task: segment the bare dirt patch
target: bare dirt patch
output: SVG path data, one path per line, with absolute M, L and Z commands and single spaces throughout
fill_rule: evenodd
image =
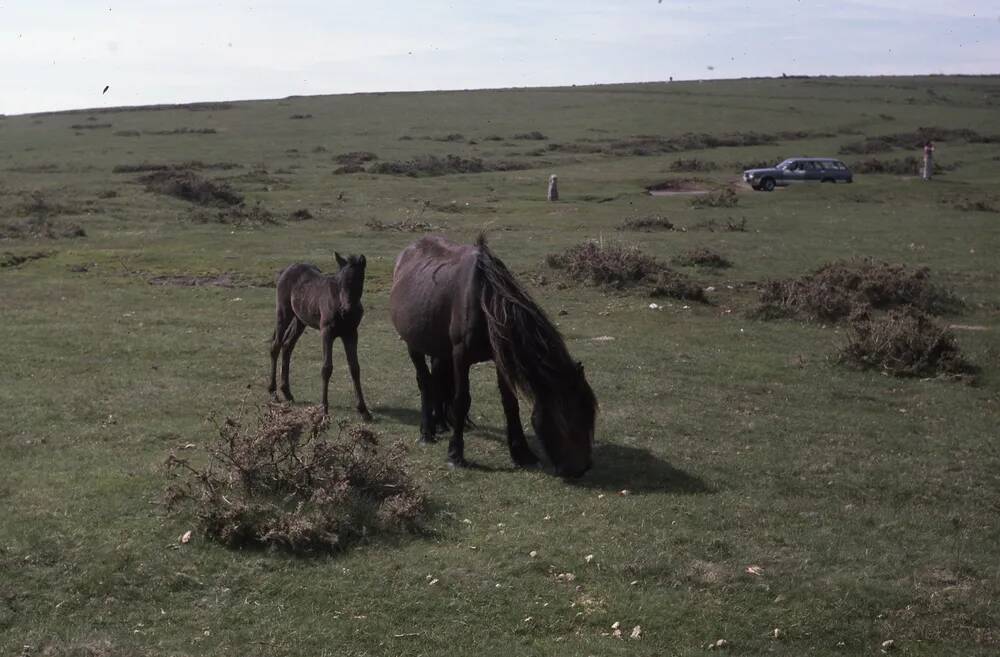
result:
M 166 492 L 169 508 L 193 511 L 204 536 L 231 548 L 257 544 L 298 553 L 341 551 L 354 543 L 370 540 L 379 535 L 418 531 L 427 507 L 426 496 L 409 474 L 402 442 L 385 449 L 379 436 L 365 426 L 341 424 L 336 438 L 328 438 L 329 420 L 319 408 L 302 408 L 274 404 L 263 407 L 256 418 L 228 417 L 218 426 L 218 436 L 205 447 L 207 464 L 203 466 L 171 454 L 166 465 L 172 481 Z

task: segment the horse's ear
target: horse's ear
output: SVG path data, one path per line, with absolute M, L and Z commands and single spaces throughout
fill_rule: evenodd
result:
M 365 267 L 366 265 L 366 259 L 364 255 L 360 255 L 358 258 L 358 261 L 361 267 Z
M 584 375 L 584 366 L 581 361 L 577 361 L 575 364 L 577 370 L 580 375 Z
M 338 253 L 335 250 L 335 258 L 338 265 L 341 269 L 347 265 L 347 261 Z

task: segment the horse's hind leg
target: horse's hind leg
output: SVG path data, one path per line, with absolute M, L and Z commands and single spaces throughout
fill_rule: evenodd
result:
M 528 446 L 523 430 L 519 413 L 519 407 L 516 395 L 514 391 L 498 371 L 497 378 L 505 417 L 508 443 L 510 454 L 513 462 L 518 466 L 527 467 L 539 464 L 539 459 Z
M 432 402 L 431 413 L 431 428 L 433 433 L 443 432 L 452 428 L 449 422 L 448 414 L 454 392 L 454 387 L 452 383 L 452 363 L 446 358 L 432 357 L 430 368 L 432 386 L 431 387 L 431 398 Z
M 418 386 L 421 398 L 421 442 L 430 443 L 434 441 L 435 426 L 433 416 L 434 383 L 424 355 L 411 349 L 409 355 L 415 367 Z
M 293 317 L 286 329 L 283 337 L 281 351 L 282 364 L 281 381 L 281 391 L 285 399 L 290 402 L 294 402 L 294 398 L 290 390 L 289 380 L 291 355 L 298 340 L 305 328 L 305 324 L 296 317 Z
M 360 379 L 360 369 L 357 352 L 358 337 L 356 332 L 344 336 L 342 338 L 344 349 L 356 395 L 357 401 L 357 410 L 364 421 L 371 422 L 372 417 L 367 407 L 363 394 Z

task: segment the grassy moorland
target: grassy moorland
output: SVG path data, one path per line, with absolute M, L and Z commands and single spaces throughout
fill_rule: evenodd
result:
M 995 655 L 1000 648 L 1000 438 L 1000 192 L 1000 78 L 935 77 L 759 80 L 445 93 L 355 95 L 0 118 L 0 652 L 9 655 L 700 655 L 721 638 L 732 655 L 872 655 L 889 639 L 901 655 Z M 371 541 L 334 556 L 299 557 L 259 550 L 228 550 L 202 538 L 178 545 L 192 518 L 163 511 L 164 462 L 171 449 L 195 451 L 216 435 L 210 419 L 265 400 L 275 271 L 296 260 L 334 268 L 333 251 L 366 254 L 369 263 L 360 351 L 368 402 L 385 440 L 405 439 L 412 471 L 428 492 L 433 508 L 423 536 Z M 510 468 L 491 365 L 475 367 L 469 458 L 489 469 L 454 472 L 445 466 L 445 445 L 417 445 L 418 397 L 411 365 L 387 318 L 393 258 L 422 228 L 468 241 L 481 231 L 557 322 L 600 399 L 595 469 L 577 483 Z M 762 280 L 800 276 L 830 261 L 858 256 L 928 268 L 965 302 L 961 312 L 941 318 L 979 371 L 975 385 L 938 378 L 899 378 L 836 366 L 831 357 L 846 339 L 844 324 L 749 319 Z M 726 269 L 675 266 L 709 290 L 709 304 L 650 298 L 641 294 L 565 284 L 544 258 L 589 239 L 620 240 L 666 262 L 695 247 L 710 248 L 732 261 Z M 756 194 L 737 183 L 744 164 L 803 154 L 888 162 L 920 153 L 898 140 L 865 147 L 865 139 L 932 127 L 948 130 L 936 153 L 945 173 L 924 184 L 913 170 L 856 176 L 854 185 L 819 185 Z M 142 164 L 176 165 L 246 196 L 245 210 L 228 212 L 147 190 Z M 291 382 L 301 404 L 318 402 L 321 353 L 317 334 L 308 331 L 297 348 Z M 646 185 L 679 180 L 689 187 L 737 189 L 736 206 L 695 208 L 689 196 L 650 197 Z M 346 367 L 337 350 L 330 412 L 354 419 Z M 617 231 L 626 218 L 667 217 L 675 231 Z M 334 172 L 349 165 L 378 171 L 452 173 L 430 176 Z M 561 202 L 544 201 L 548 175 L 559 174 Z M 716 229 L 745 219 L 745 232 Z

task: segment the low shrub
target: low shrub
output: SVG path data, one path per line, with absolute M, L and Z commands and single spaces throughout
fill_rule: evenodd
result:
M 167 195 L 196 204 L 206 206 L 228 207 L 242 204 L 244 200 L 243 196 L 235 191 L 225 183 L 217 183 L 202 177 L 189 170 L 168 170 L 153 172 L 141 178 L 141 182 L 146 183 L 146 190 L 155 193 Z
M 933 284 L 928 268 L 909 268 L 905 266 L 864 259 L 853 261 L 840 261 L 824 265 L 809 275 L 796 279 L 766 281 L 761 288 L 758 306 L 751 312 L 751 316 L 766 319 L 782 317 L 795 317 L 811 320 L 836 322 L 871 309 L 885 310 L 909 306 L 933 314 L 956 311 L 962 304 L 952 293 Z
M 167 471 L 171 481 L 166 494 L 167 508 L 192 510 L 205 537 L 229 547 L 264 546 L 296 553 L 334 552 L 382 534 L 418 531 L 427 507 L 426 497 L 408 473 L 401 442 L 383 449 L 379 436 L 365 426 L 341 424 L 336 439 L 328 439 L 329 421 L 319 408 L 303 408 L 273 404 L 263 408 L 256 420 L 228 417 L 218 428 L 218 435 L 205 447 L 207 462 L 202 466 L 172 453 L 167 461 Z
M 739 199 L 735 192 L 731 189 L 726 188 L 718 192 L 697 196 L 691 199 L 690 204 L 696 208 L 732 208 L 737 206 Z
M 924 377 L 939 376 L 967 379 L 975 373 L 974 367 L 963 358 L 954 336 L 949 330 L 938 325 L 923 312 L 912 309 L 902 309 L 875 316 L 869 313 L 862 313 L 852 317 L 847 336 L 847 344 L 837 353 L 837 362 L 861 369 L 876 369 L 890 375 L 903 377 L 914 376 Z
M 713 268 L 727 268 L 732 266 L 732 263 L 722 255 L 705 247 L 700 247 L 688 251 L 674 258 L 672 263 L 683 266 L 691 266 Z
M 550 267 L 561 271 L 569 278 L 577 282 L 620 290 L 635 288 L 642 290 L 652 296 L 666 296 L 705 302 L 704 289 L 692 283 L 684 276 L 642 252 L 638 247 L 628 246 L 613 242 L 601 242 L 589 241 L 571 247 L 562 253 L 547 255 L 546 264 Z

